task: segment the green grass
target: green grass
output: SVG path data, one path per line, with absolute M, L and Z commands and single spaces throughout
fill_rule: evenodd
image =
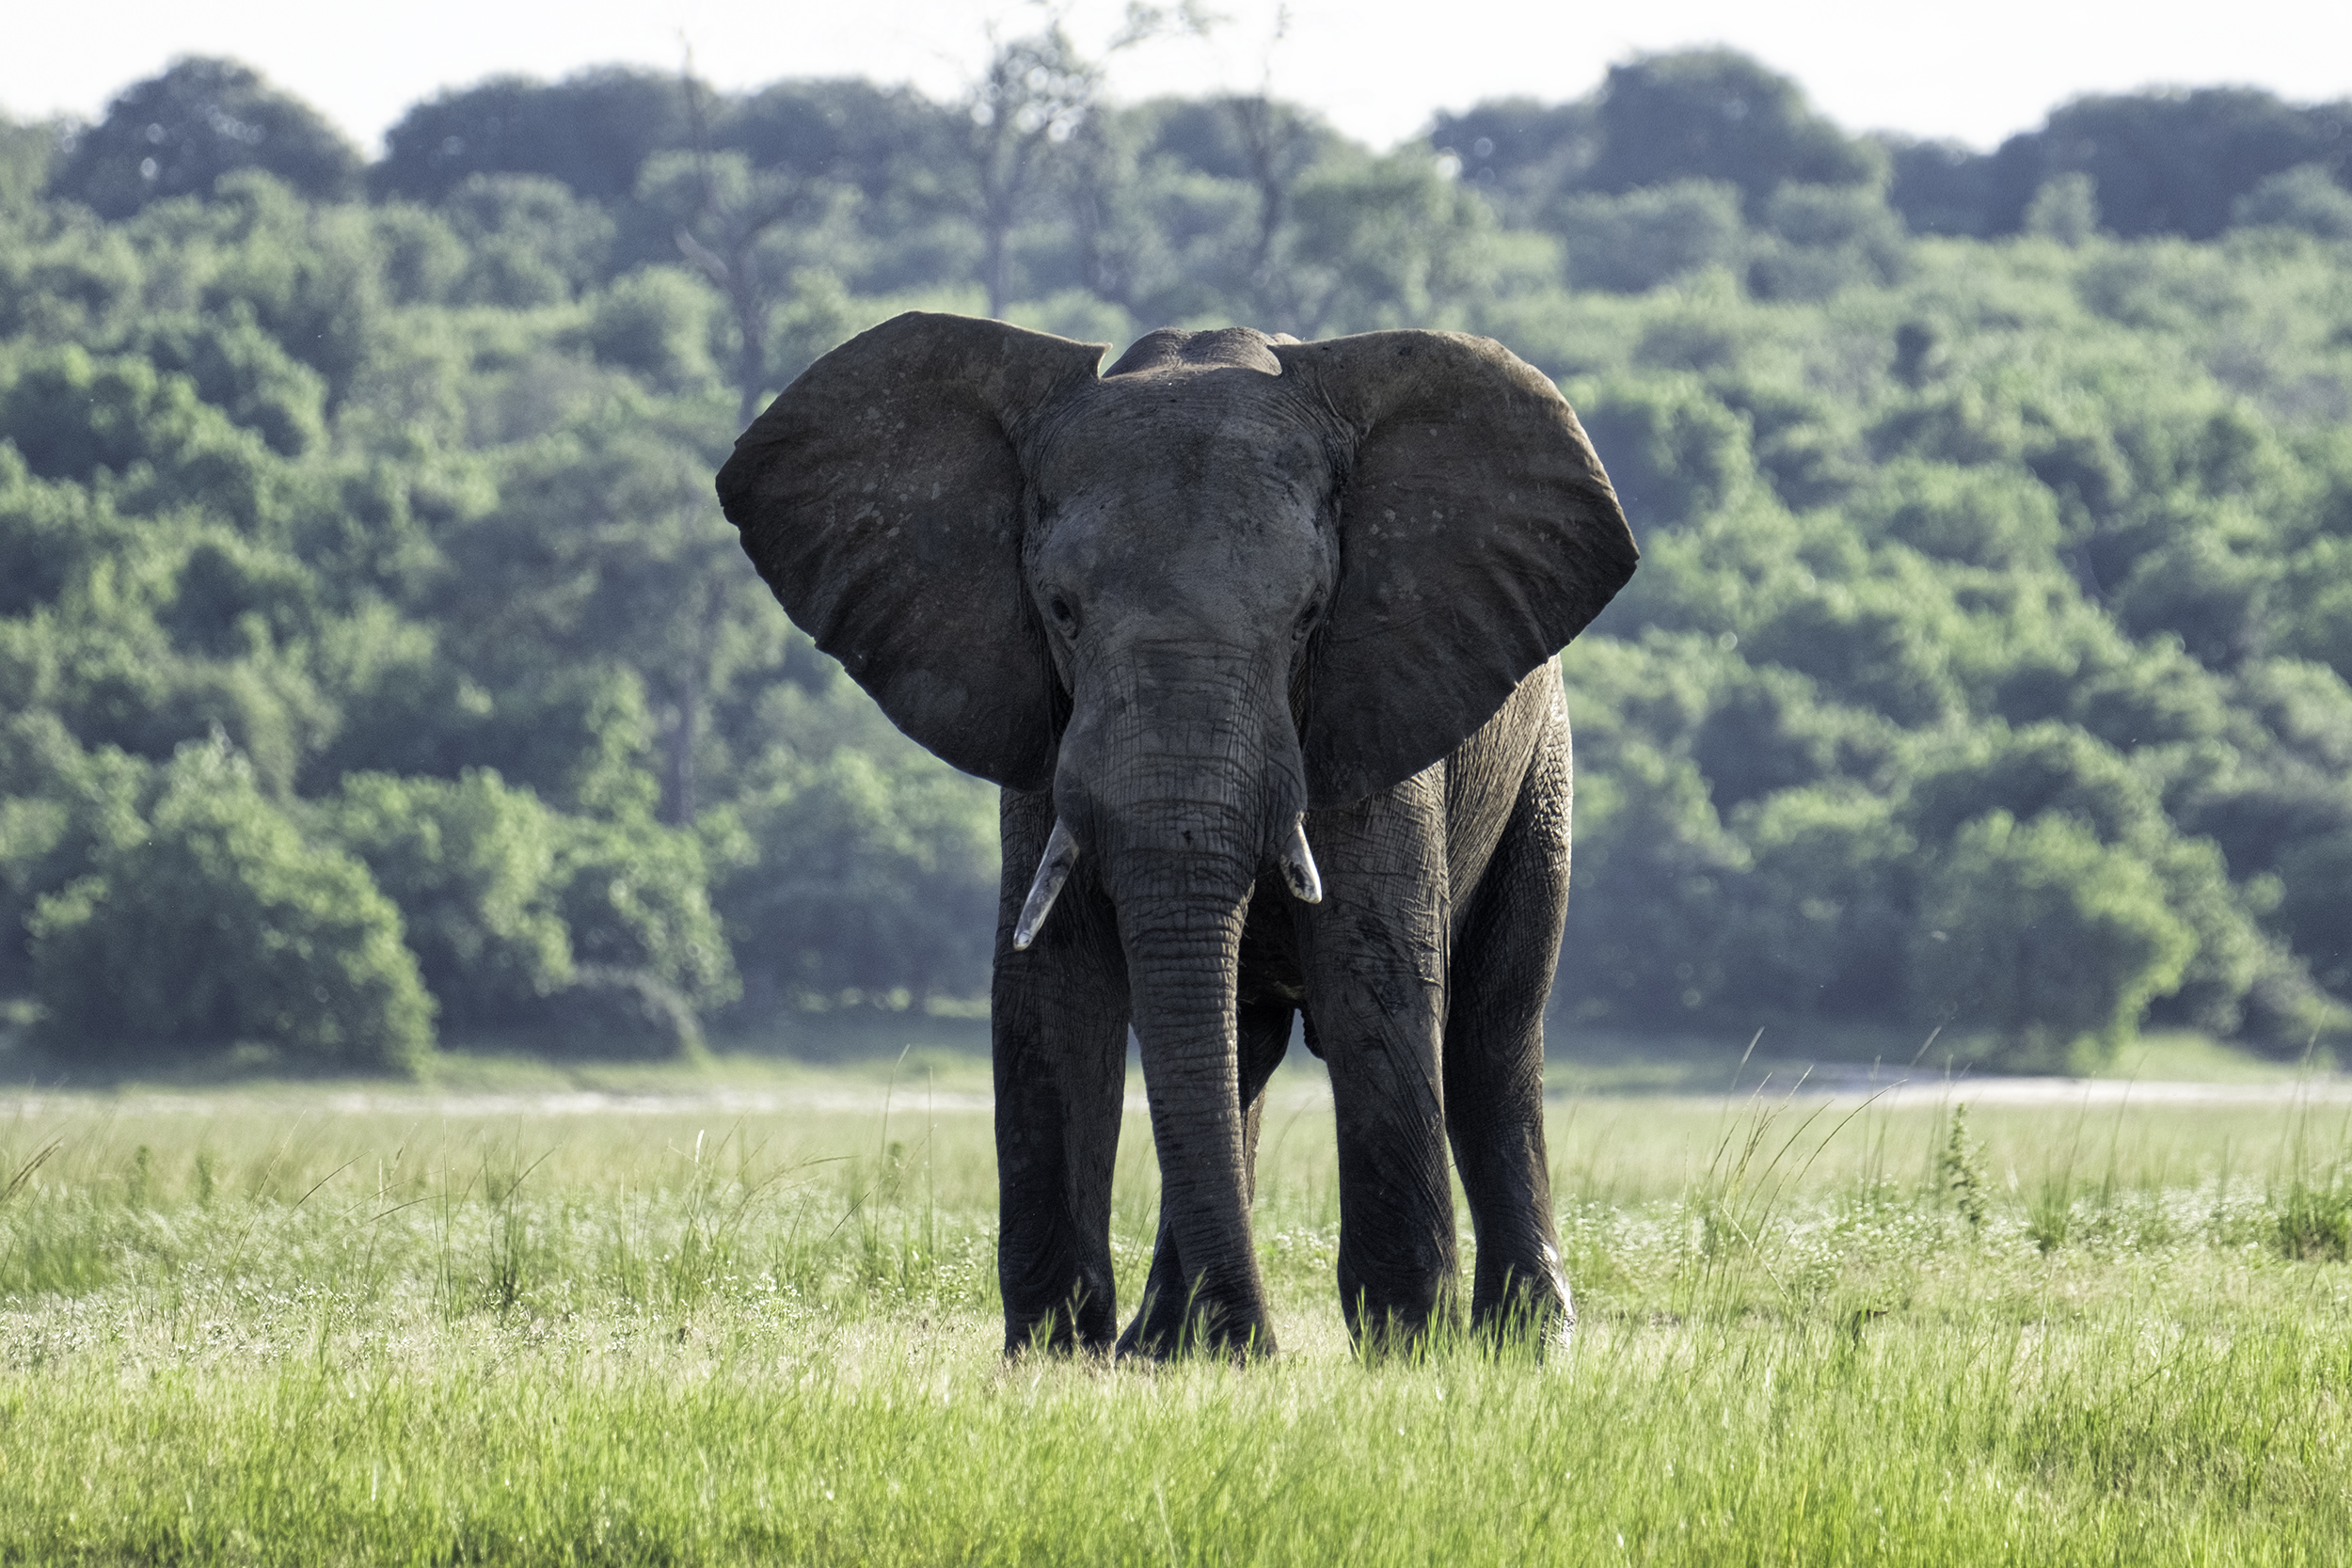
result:
M 2331 1102 L 2132 1106 L 1883 1106 L 1642 1096 L 1560 1101 L 1551 1132 L 1564 1247 L 1581 1318 L 1572 1351 L 1542 1363 L 1448 1340 L 1418 1357 L 1365 1365 L 1349 1354 L 1332 1287 L 1338 1217 L 1330 1116 L 1311 1071 L 1285 1070 L 1267 1117 L 1258 1229 L 1284 1351 L 1271 1365 L 1145 1368 L 996 1357 L 993 1163 L 981 1070 L 956 1058 L 928 1071 L 902 1064 L 611 1080 L 591 1099 L 573 1077 L 469 1088 L 269 1086 L 38 1097 L 0 1121 L 0 1562 L 2333 1562 L 2352 1527 L 2352 1269 L 2343 1261 L 2352 1194 L 2346 1108 Z M 1140 1285 L 1157 1206 L 1147 1127 L 1131 1117 L 1114 1214 L 1122 1301 Z
M 1940 1033 L 1925 1038 L 1891 1029 L 1823 1027 L 1810 1030 L 1662 1037 L 1619 1035 L 1605 1031 L 1555 1028 L 1548 1077 L 1554 1093 L 1717 1093 L 1751 1087 L 1769 1073 L 1781 1085 L 1809 1069 L 1834 1071 L 1843 1080 L 1876 1069 L 1882 1081 L 1906 1076 L 1965 1081 L 1995 1072 L 1972 1057 L 1977 1047 Z M 2335 1067 L 2332 1056 L 2289 1061 L 2261 1054 L 2189 1031 L 2163 1031 L 2138 1036 L 2090 1075 L 2100 1079 L 2247 1085 L 2285 1085 Z
M 2097 1075 L 2106 1078 L 2225 1084 L 2280 1084 L 2294 1081 L 2309 1069 L 2306 1063 L 2255 1055 L 2189 1031 L 2150 1033 L 2120 1050 L 2115 1060 Z

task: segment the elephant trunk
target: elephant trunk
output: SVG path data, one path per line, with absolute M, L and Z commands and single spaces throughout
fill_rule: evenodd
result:
M 1305 791 L 1279 663 L 1238 649 L 1224 658 L 1175 657 L 1168 641 L 1129 651 L 1080 682 L 1055 785 L 1062 836 L 1088 856 L 1117 913 L 1168 1218 L 1185 1291 L 1186 1335 L 1237 1353 L 1266 1352 L 1274 1348 L 1250 1230 L 1237 1058 L 1236 989 L 1241 931 L 1253 886 L 1274 898 L 1278 878 L 1302 898 L 1321 889 L 1298 820 Z M 1057 861 L 1050 847 L 1032 894 L 1050 894 Z
M 1132 1016 L 1142 1056 L 1154 1141 L 1162 1175 L 1162 1208 L 1172 1231 L 1184 1290 L 1184 1339 L 1241 1354 L 1268 1354 L 1275 1347 L 1248 1219 L 1249 1195 L 1238 1081 L 1235 987 L 1245 901 L 1236 898 L 1210 896 L 1156 901 L 1120 918 L 1129 972 Z

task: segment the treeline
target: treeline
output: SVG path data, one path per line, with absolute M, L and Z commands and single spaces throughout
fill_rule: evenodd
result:
M 2056 1066 L 2163 1022 L 2285 1050 L 2346 1034 L 2352 988 L 2352 212 L 2340 111 L 2227 92 L 2082 101 L 1988 158 L 1847 135 L 1753 61 L 1713 51 L 1634 60 L 1578 103 L 1485 104 L 1384 155 L 1264 99 L 1105 103 L 1096 66 L 1054 34 L 1009 42 L 957 103 L 853 82 L 787 82 L 740 97 L 625 70 L 481 85 L 415 107 L 371 166 L 309 109 L 231 62 L 191 60 L 128 89 L 92 127 L 0 125 L 0 990 L 20 1036 L 78 1057 L 252 1044 L 289 1059 L 401 1066 L 442 1042 L 669 1053 L 796 1006 L 922 1006 L 982 993 L 996 888 L 993 791 L 913 750 L 768 601 L 712 504 L 707 479 L 746 414 L 822 350 L 901 308 L 960 309 L 1119 343 L 1155 325 L 1248 323 L 1311 337 L 1409 324 L 1489 332 L 1564 381 L 1625 495 L 1647 557 L 1630 590 L 1565 658 L 1580 744 L 1578 874 L 1558 1007 L 1567 1021 L 1630 1030 L 1948 1031 L 1983 1059 Z

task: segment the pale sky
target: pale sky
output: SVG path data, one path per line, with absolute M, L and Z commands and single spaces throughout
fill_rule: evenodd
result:
M 1109 81 L 1118 98 L 1260 87 L 1316 107 L 1351 136 L 1385 148 L 1422 130 L 1432 113 L 1510 93 L 1563 102 L 1592 89 L 1609 65 L 1637 53 L 1723 42 L 1799 80 L 1818 106 L 1850 130 L 1890 129 L 1989 148 L 2073 95 L 2166 85 L 2252 84 L 2299 102 L 2352 98 L 2352 4 L 2344 0 L 1974 0 L 1938 5 L 1893 0 L 1647 0 L 1613 7 L 1514 0 L 1204 0 L 1201 8 L 1222 19 L 1206 40 L 1161 39 L 1118 55 Z M 230 55 L 321 109 L 372 155 L 403 110 L 437 90 L 512 71 L 551 79 L 586 65 L 619 62 L 675 71 L 691 44 L 695 70 L 724 89 L 787 77 L 857 75 L 951 97 L 986 52 L 989 26 L 1008 35 L 1032 29 L 1046 12 L 1020 0 L 571 0 L 562 6 L 497 0 L 402 0 L 377 7 L 309 0 L 104 0 L 86 6 L 0 0 L 0 109 L 21 119 L 62 113 L 94 119 L 113 94 L 183 54 Z M 1059 8 L 1082 47 L 1100 51 L 1125 14 L 1125 0 L 1068 0 Z

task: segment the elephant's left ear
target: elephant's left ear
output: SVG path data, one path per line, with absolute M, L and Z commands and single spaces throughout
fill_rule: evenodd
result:
M 1602 610 L 1633 572 L 1639 555 L 1615 493 L 1575 415 L 1549 380 L 1492 341 L 1451 332 L 1391 331 L 1272 348 L 1289 375 L 1354 432 L 1354 462 L 1340 499 L 1341 567 L 1334 601 L 1310 652 L 1302 752 L 1313 807 L 1343 805 L 1394 784 L 1445 755 L 1492 716 L 1529 672 L 1559 651 Z

